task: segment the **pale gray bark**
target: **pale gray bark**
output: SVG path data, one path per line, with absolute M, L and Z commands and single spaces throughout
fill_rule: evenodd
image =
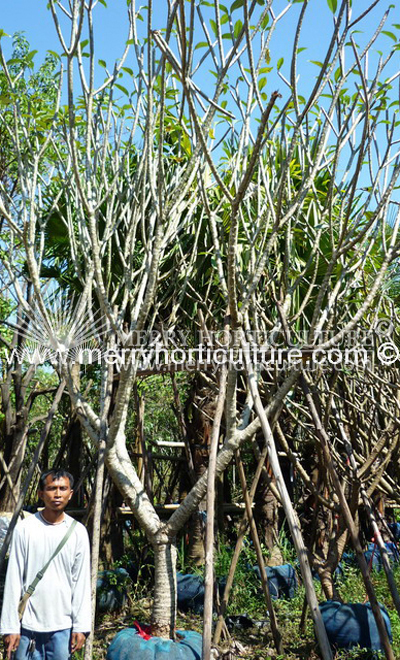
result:
M 175 633 L 177 600 L 176 571 L 176 563 L 177 553 L 174 539 L 172 538 L 161 529 L 153 544 L 155 565 L 155 580 L 154 603 L 152 613 L 152 628 L 155 635 L 168 638 L 173 638 Z
M 394 49 L 369 72 L 368 51 L 376 45 L 391 10 L 387 9 L 374 32 L 358 48 L 349 36 L 378 3 L 374 2 L 353 17 L 350 0 L 341 1 L 333 30 L 323 49 L 313 90 L 302 84 L 299 64 L 301 35 L 314 3 L 303 2 L 294 31 L 294 44 L 288 80 L 274 53 L 288 14 L 296 11 L 296 2 L 276 13 L 277 2 L 244 1 L 237 29 L 218 1 L 213 4 L 214 30 L 204 7 L 176 1 L 166 3 L 166 32 L 154 30 L 154 4 L 147 5 L 146 44 L 140 41 L 135 1 L 128 4 L 127 46 L 121 46 L 122 56 L 97 89 L 95 85 L 94 15 L 96 3 L 50 1 L 50 7 L 67 66 L 68 119 L 61 127 L 58 120 L 63 76 L 61 71 L 55 114 L 45 130 L 37 126 L 35 118 L 24 116 L 16 93 L 12 102 L 13 128 L 0 109 L 19 166 L 19 201 L 12 200 L 0 181 L 0 211 L 15 241 L 22 244 L 39 311 L 50 329 L 49 342 L 56 351 L 61 339 L 53 334 L 40 274 L 45 254 L 46 194 L 52 196 L 53 179 L 61 182 L 50 211 L 59 214 L 69 236 L 71 262 L 83 292 L 78 308 L 92 320 L 95 301 L 120 347 L 130 348 L 141 331 L 153 329 L 160 320 L 175 327 L 182 311 L 183 292 L 207 314 L 205 325 L 222 323 L 215 311 L 215 281 L 227 297 L 233 330 L 261 333 L 270 351 L 281 336 L 288 347 L 297 337 L 296 323 L 309 334 L 301 359 L 307 362 L 321 337 L 320 350 L 338 345 L 346 333 L 353 331 L 375 304 L 381 310 L 380 289 L 399 250 L 397 235 L 400 217 L 397 212 L 389 234 L 387 226 L 391 200 L 400 171 L 400 151 L 395 132 L 395 111 L 390 105 L 390 86 L 400 77 L 397 72 L 385 80 Z M 176 599 L 174 538 L 206 494 L 208 474 L 203 475 L 164 527 L 143 488 L 127 449 L 126 426 L 133 386 L 138 376 L 138 361 L 115 366 L 118 377 L 112 414 L 106 420 L 83 394 L 68 364 L 62 369 L 76 413 L 93 445 L 106 441 L 105 465 L 153 546 L 157 562 L 153 625 L 159 635 L 174 634 Z M 275 378 L 276 391 L 260 393 L 249 360 L 245 369 L 257 412 L 252 420 L 250 407 L 245 424 L 240 427 L 235 378 L 231 375 L 227 392 L 227 436 L 214 464 L 216 477 L 228 466 L 236 450 L 262 428 L 279 493 L 298 552 L 309 603 L 324 658 L 331 658 L 314 591 L 308 562 L 295 511 L 286 490 L 270 426 L 297 381 L 300 369 L 289 369 L 283 382 Z M 114 101 L 121 91 L 118 80 L 130 52 L 133 56 L 129 121 Z M 271 54 L 284 88 L 264 95 L 260 77 Z M 204 285 L 206 301 L 196 289 L 198 250 L 211 258 L 211 276 Z M 5 266 L 21 304 L 28 308 L 8 255 L 4 255 Z M 175 280 L 180 267 L 184 275 L 167 301 L 162 297 L 164 284 Z M 0 48 L 1 65 L 11 91 L 18 88 Z M 227 139 L 227 172 L 221 170 L 217 146 Z M 367 290 L 355 312 L 348 304 L 357 286 Z M 300 234 L 309 250 L 303 261 L 296 251 L 296 237 Z M 210 63 L 214 70 L 216 82 L 202 89 Z M 167 128 L 177 130 L 176 143 L 165 148 Z M 88 58 L 83 57 L 82 30 L 89 34 Z M 49 172 L 42 172 L 41 163 L 51 150 Z M 204 39 L 205 49 L 197 59 L 195 43 Z M 393 490 L 394 484 L 382 473 L 378 480 Z M 186 8 L 195 31 L 186 31 Z M 117 259 L 122 276 L 115 278 L 113 260 Z M 161 319 L 160 310 L 172 309 L 170 319 Z M 210 243 L 201 244 L 209 223 Z M 81 94 L 85 101 L 79 112 L 75 102 Z M 386 105 L 378 99 L 381 92 L 389 94 Z M 330 179 L 321 194 L 321 176 Z M 104 349 L 112 347 L 108 338 L 102 339 Z M 168 103 L 177 110 L 168 118 Z M 40 143 L 35 136 L 35 128 L 44 137 Z
M 93 517 L 91 551 L 91 592 L 92 614 L 92 624 L 90 633 L 85 645 L 85 660 L 91 660 L 93 651 L 94 631 L 96 608 L 96 592 L 98 573 L 102 507 L 103 499 L 103 490 L 105 466 L 105 458 L 107 434 L 107 421 L 111 405 L 113 370 L 108 364 L 102 371 L 101 394 L 101 426 L 100 431 L 97 464 L 96 477 L 93 492 Z
M 204 660 L 209 660 L 211 651 L 212 624 L 214 593 L 214 541 L 215 507 L 216 459 L 217 455 L 220 434 L 220 428 L 226 394 L 227 371 L 226 367 L 222 367 L 219 380 L 219 393 L 216 407 L 211 435 L 207 485 L 206 508 L 207 514 L 205 548 L 205 582 L 204 605 L 203 630 L 203 643 L 202 652 Z

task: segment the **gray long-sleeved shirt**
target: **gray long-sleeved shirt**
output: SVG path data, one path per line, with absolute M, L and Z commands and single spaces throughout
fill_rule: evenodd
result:
M 90 577 L 90 556 L 88 535 L 84 526 L 78 523 L 64 546 L 53 560 L 28 601 L 22 621 L 22 626 L 29 630 L 39 632 L 48 632 L 72 628 L 73 632 L 89 632 L 91 628 Z M 36 576 L 49 559 L 64 536 L 73 519 L 66 514 L 62 522 L 55 524 L 48 523 L 37 513 L 17 524 L 13 534 L 7 571 L 0 624 L 0 634 L 19 634 L 21 625 L 18 615 L 18 605 L 21 598 Z

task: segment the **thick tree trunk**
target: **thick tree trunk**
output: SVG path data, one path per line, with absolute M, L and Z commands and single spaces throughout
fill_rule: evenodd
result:
M 165 533 L 160 533 L 153 544 L 155 567 L 155 577 L 154 598 L 152 616 L 152 631 L 153 635 L 161 637 L 174 639 L 176 622 L 177 599 L 176 566 L 177 552 L 175 542 L 169 539 Z
M 255 496 L 255 507 L 254 516 L 258 526 L 262 530 L 264 539 L 264 544 L 271 554 L 267 564 L 271 566 L 283 564 L 283 558 L 278 544 L 279 522 L 279 504 L 277 499 L 267 483 L 262 479 L 258 485 Z M 275 482 L 268 459 L 266 459 L 265 466 L 269 476 L 274 484 Z
M 207 491 L 207 473 L 202 476 L 188 495 L 177 511 L 173 513 L 167 524 L 162 525 L 159 517 L 154 509 L 132 464 L 126 446 L 126 438 L 122 422 L 114 428 L 110 425 L 111 436 L 107 442 L 106 464 L 112 479 L 131 508 L 139 524 L 145 532 L 154 550 L 156 567 L 154 600 L 152 620 L 154 634 L 165 637 L 173 636 L 175 627 L 176 607 L 176 556 L 175 537 L 189 519 L 192 513 L 203 499 Z M 245 440 L 256 432 L 259 423 L 255 421 L 244 431 L 226 439 L 223 447 L 218 454 L 216 469 L 216 474 L 220 474 L 230 463 L 234 452 Z M 297 374 L 290 376 L 282 385 L 265 413 L 273 416 L 279 408 L 284 397 L 292 386 Z M 75 396 L 77 411 L 79 401 Z M 118 420 L 122 419 L 119 413 Z
M 205 556 L 205 551 L 204 547 L 205 541 L 205 519 L 204 512 L 205 510 L 203 502 L 201 505 L 202 509 L 192 515 L 188 527 L 188 541 L 189 545 L 188 550 L 188 555 L 187 559 L 189 564 L 193 566 L 201 566 L 204 564 Z
M 144 397 L 138 392 L 136 384 L 133 389 L 136 409 L 136 430 L 137 434 L 136 439 L 136 445 L 142 455 L 138 462 L 137 472 L 145 486 L 147 494 L 150 500 L 153 501 L 153 473 L 151 457 L 151 452 L 147 451 L 144 429 L 145 401 Z
M 202 374 L 197 374 L 194 380 L 191 395 L 191 420 L 186 420 L 186 424 L 196 480 L 201 478 L 207 470 L 209 458 L 209 451 L 212 423 L 214 417 L 217 395 L 204 380 Z M 205 558 L 204 544 L 205 540 L 205 527 L 203 514 L 195 511 L 189 523 L 189 537 L 188 562 L 194 565 L 203 565 Z M 205 502 L 201 502 L 199 509 L 205 510 Z

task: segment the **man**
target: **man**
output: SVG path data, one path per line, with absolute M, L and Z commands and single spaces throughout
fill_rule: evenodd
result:
M 64 470 L 52 470 L 40 476 L 38 495 L 44 501 L 44 509 L 18 523 L 14 530 L 6 578 L 0 626 L 0 632 L 3 636 L 8 660 L 15 650 L 14 660 L 68 660 L 70 653 L 81 649 L 91 628 L 90 569 L 89 541 L 87 532 L 83 524 L 77 523 L 66 543 L 51 562 L 28 602 L 20 623 L 18 612 L 19 602 L 39 572 L 46 564 L 64 537 L 73 520 L 64 510 L 72 496 L 73 476 Z

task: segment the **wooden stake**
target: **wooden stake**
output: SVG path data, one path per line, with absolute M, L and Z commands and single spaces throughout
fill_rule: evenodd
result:
M 224 618 L 228 603 L 231 589 L 233 584 L 233 580 L 241 550 L 243 546 L 243 542 L 247 532 L 248 524 L 247 512 L 245 511 L 239 526 L 238 534 L 235 548 L 228 574 L 220 609 L 219 615 L 213 640 L 215 645 L 219 644 L 220 638 L 224 623 Z M 264 464 L 267 454 L 267 448 L 265 447 L 260 455 L 258 459 L 258 464 L 250 490 L 249 498 L 251 507 L 253 501 L 256 489 L 263 470 Z
M 357 557 L 368 596 L 378 629 L 380 638 L 387 660 L 395 660 L 386 628 L 373 586 L 368 573 L 368 567 L 365 558 L 358 536 L 357 530 L 347 501 L 343 491 L 331 456 L 328 435 L 321 421 L 308 385 L 305 375 L 301 375 L 301 382 L 304 393 L 324 455 L 325 461 L 341 506 L 345 521 L 348 528 Z
M 94 487 L 93 518 L 91 550 L 91 598 L 92 620 L 92 625 L 90 633 L 86 641 L 85 647 L 84 660 L 92 660 L 92 653 L 94 637 L 94 625 L 96 606 L 96 586 L 98 573 L 99 555 L 101 523 L 102 505 L 102 497 L 104 477 L 104 462 L 106 443 L 104 438 L 102 438 L 98 454 L 98 463 Z
M 54 417 L 56 413 L 66 385 L 65 380 L 61 380 L 45 423 L 31 463 L 28 468 L 27 474 L 14 512 L 8 528 L 6 536 L 0 550 L 0 570 L 1 570 L 11 539 L 12 533 L 17 522 L 20 513 L 22 509 L 25 497 L 28 490 L 35 470 L 46 442 L 49 434 Z
M 94 487 L 93 508 L 92 544 L 91 545 L 91 600 L 92 618 L 91 631 L 86 641 L 84 657 L 84 660 L 92 660 L 92 655 L 94 636 L 94 626 L 96 606 L 96 591 L 98 572 L 100 540 L 102 508 L 102 501 L 104 477 L 106 442 L 108 429 L 107 427 L 112 395 L 113 370 L 112 365 L 107 365 L 103 370 L 101 388 L 101 410 L 100 431 L 98 457 L 96 476 Z
M 216 462 L 217 455 L 221 421 L 224 408 L 227 380 L 227 370 L 225 364 L 221 370 L 220 376 L 219 391 L 210 441 L 211 445 L 210 450 L 208 470 L 208 484 L 206 500 L 206 509 L 207 513 L 205 545 L 205 580 L 203 642 L 202 656 L 203 660 L 210 660 L 211 648 L 213 603 L 214 583 L 214 529 L 215 507 L 215 484 Z
M 279 630 L 269 589 L 268 581 L 265 569 L 264 560 L 257 530 L 250 502 L 249 493 L 248 493 L 245 474 L 239 451 L 236 451 L 236 463 L 238 468 L 238 472 L 241 483 L 246 509 L 247 515 L 249 522 L 251 535 L 256 552 L 263 590 L 271 623 L 271 629 L 276 649 L 279 655 L 283 654 L 282 636 Z
M 315 590 L 307 552 L 301 532 L 300 523 L 291 501 L 283 476 L 275 443 L 269 422 L 260 397 L 252 363 L 250 359 L 248 347 L 244 339 L 242 345 L 246 366 L 246 372 L 251 393 L 254 401 L 255 409 L 260 420 L 261 428 L 263 432 L 268 451 L 269 460 L 272 468 L 288 524 L 298 557 L 304 585 L 321 652 L 324 660 L 333 660 L 332 652 L 320 610 Z
M 361 480 L 359 484 L 360 492 L 362 498 L 375 536 L 375 540 L 379 548 L 385 573 L 394 604 L 399 615 L 400 615 L 400 598 L 396 583 L 392 572 L 388 555 L 381 533 L 374 515 L 371 503 L 364 486 Z M 336 420 L 349 457 L 350 465 L 355 479 L 359 481 L 357 473 L 357 464 L 353 452 L 353 448 L 342 423 L 334 400 L 332 400 L 332 408 L 335 414 Z

